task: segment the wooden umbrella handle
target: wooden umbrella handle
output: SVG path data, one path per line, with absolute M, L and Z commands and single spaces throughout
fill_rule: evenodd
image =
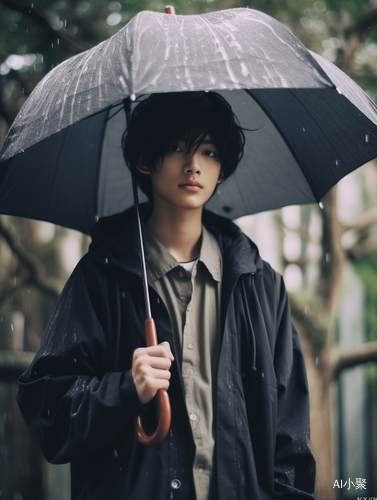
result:
M 170 400 L 166 390 L 161 389 L 157 391 L 157 395 L 160 413 L 158 425 L 156 430 L 152 435 L 148 436 L 145 432 L 142 425 L 141 416 L 135 417 L 133 423 L 134 430 L 138 440 L 143 446 L 155 446 L 161 443 L 166 436 L 169 430 L 171 421 L 171 411 Z M 157 336 L 155 323 L 153 318 L 147 318 L 145 321 L 145 325 L 146 341 L 147 347 L 157 346 Z

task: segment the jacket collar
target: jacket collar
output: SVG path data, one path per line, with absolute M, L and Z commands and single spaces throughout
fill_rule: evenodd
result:
M 96 223 L 92 235 L 92 241 L 89 251 L 97 262 L 109 267 L 120 267 L 137 275 L 141 275 L 136 229 L 136 212 L 134 206 L 123 213 L 112 216 L 102 218 Z M 229 219 L 214 214 L 204 209 L 203 214 L 203 224 L 215 237 L 219 245 L 223 258 L 224 268 L 232 279 L 236 278 L 242 274 L 253 273 L 262 270 L 263 264 L 256 245 Z M 141 216 L 147 215 L 150 210 L 149 204 L 141 204 L 140 209 Z

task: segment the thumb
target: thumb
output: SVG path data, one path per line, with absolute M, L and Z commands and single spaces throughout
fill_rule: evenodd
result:
M 168 354 L 169 359 L 172 361 L 174 361 L 174 357 L 171 351 L 170 345 L 169 342 L 165 341 L 160 344 L 161 346 L 162 344 L 165 348 Z

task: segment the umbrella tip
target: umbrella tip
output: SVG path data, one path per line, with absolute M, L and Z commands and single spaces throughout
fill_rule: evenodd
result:
M 175 15 L 175 10 L 174 6 L 170 5 L 166 5 L 168 6 L 165 6 L 165 12 L 166 14 L 170 14 Z

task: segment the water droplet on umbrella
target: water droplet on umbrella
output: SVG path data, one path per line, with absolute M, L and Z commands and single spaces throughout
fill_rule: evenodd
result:
M 319 206 L 322 211 L 324 208 L 324 206 L 322 202 L 319 202 Z
M 367 133 L 365 136 L 365 142 L 368 143 L 369 141 L 369 136 Z
M 303 132 L 305 132 L 305 127 L 303 127 Z

